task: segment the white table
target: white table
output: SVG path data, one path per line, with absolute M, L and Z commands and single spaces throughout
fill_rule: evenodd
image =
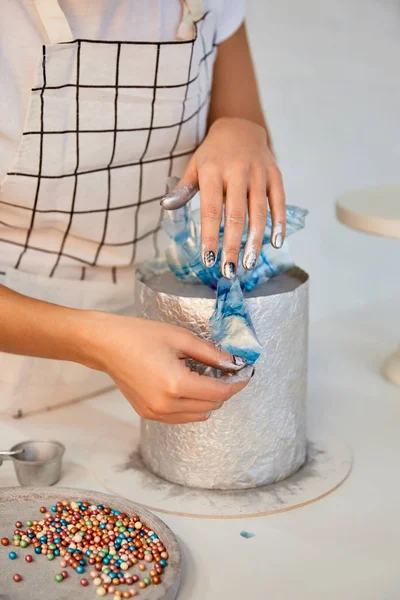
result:
M 297 510 L 266 517 L 238 520 L 211 520 L 159 515 L 176 533 L 183 549 L 184 575 L 179 600 L 241 600 L 245 598 L 286 600 L 398 600 L 400 591 L 398 541 L 400 537 L 400 519 L 398 514 L 400 437 L 398 433 L 400 418 L 399 390 L 381 378 L 374 367 L 385 354 L 386 341 L 395 343 L 395 333 L 390 340 L 382 340 L 381 331 L 390 328 L 399 307 L 393 302 L 347 313 L 313 324 L 310 331 L 309 418 L 310 435 L 326 430 L 347 440 L 353 448 L 355 460 L 352 474 L 340 488 L 322 500 Z M 86 467 L 88 455 L 93 449 L 93 443 L 107 444 L 107 431 L 121 430 L 130 421 L 135 428 L 138 420 L 124 399 L 115 393 L 63 409 L 19 420 L 0 421 L 0 444 L 6 448 L 23 439 L 47 437 L 55 437 L 66 445 L 65 474 L 59 485 L 105 491 Z M 0 486 L 15 485 L 16 480 L 11 463 L 6 462 L 0 469 Z M 244 539 L 239 534 L 244 529 L 257 534 L 253 539 Z M 135 499 L 135 490 L 131 489 L 131 499 Z
M 386 237 L 400 239 L 400 184 L 377 186 L 359 190 L 346 191 L 336 202 L 336 213 L 339 220 L 348 227 L 371 234 Z M 394 384 L 400 386 L 400 348 L 384 361 L 383 368 L 383 375 Z M 398 272 L 400 276 L 400 247 L 399 245 L 398 266 Z M 398 316 L 397 324 L 400 321 Z

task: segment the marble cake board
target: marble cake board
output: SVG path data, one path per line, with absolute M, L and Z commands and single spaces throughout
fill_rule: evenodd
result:
M 318 440 L 309 440 L 308 444 L 306 464 L 296 473 L 289 478 L 279 483 L 253 489 L 230 491 L 208 490 L 184 487 L 167 481 L 151 473 L 143 463 L 138 450 L 139 442 L 138 433 L 129 440 L 126 436 L 104 445 L 104 440 L 98 440 L 93 446 L 88 461 L 87 468 L 107 492 L 131 498 L 148 509 L 161 513 L 200 518 L 244 518 L 269 515 L 298 508 L 320 499 L 332 492 L 343 483 L 350 473 L 352 465 L 352 452 L 344 441 L 330 436 L 322 437 Z
M 163 521 L 139 505 L 123 498 L 97 492 L 79 489 L 51 487 L 47 488 L 9 487 L 0 490 L 0 537 L 12 538 L 17 520 L 25 521 L 42 518 L 39 508 L 43 505 L 49 507 L 61 500 L 82 500 L 113 507 L 129 514 L 138 514 L 143 522 L 159 535 L 169 553 L 168 565 L 162 577 L 162 582 L 159 586 L 152 585 L 143 590 L 138 589 L 141 600 L 175 600 L 179 589 L 181 566 L 181 556 L 177 540 L 172 532 Z M 47 561 L 45 556 L 38 556 L 33 553 L 31 548 L 21 549 L 10 546 L 0 546 L 0 600 L 43 600 L 49 598 L 53 600 L 70 600 L 79 596 L 79 600 L 87 600 L 97 598 L 95 589 L 87 573 L 79 575 L 68 568 L 69 578 L 60 583 L 55 582 L 54 576 L 61 571 L 58 558 L 51 562 Z M 87 577 L 91 583 L 84 589 L 80 584 L 81 577 Z M 33 554 L 35 561 L 28 565 L 23 557 L 27 554 Z M 14 573 L 20 573 L 24 579 L 16 584 L 12 579 Z M 9 560 L 8 553 L 14 549 L 19 557 L 15 560 Z M 132 567 L 131 572 L 141 574 L 137 567 Z M 128 588 L 124 586 L 124 591 Z

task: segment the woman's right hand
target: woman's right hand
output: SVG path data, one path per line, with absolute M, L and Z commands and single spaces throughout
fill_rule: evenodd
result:
M 226 401 L 245 387 L 252 376 L 254 370 L 252 366 L 243 367 L 243 360 L 221 351 L 211 344 L 182 328 L 167 324 L 130 317 L 119 316 L 102 313 L 91 313 L 94 324 L 89 336 L 89 358 L 84 362 L 90 367 L 107 372 L 136 411 L 142 418 L 167 423 L 184 423 L 207 420 L 211 412 L 220 408 Z M 218 368 L 228 374 L 220 379 L 200 375 L 190 370 L 185 364 L 186 358 L 191 358 L 203 364 Z

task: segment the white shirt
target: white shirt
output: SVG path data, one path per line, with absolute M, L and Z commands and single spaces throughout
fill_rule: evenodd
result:
M 1 0 L 0 37 L 0 80 L 1 84 L 0 105 L 0 182 L 13 162 L 22 132 L 36 65 L 40 55 L 41 46 L 48 42 L 35 6 L 35 0 Z M 58 1 L 68 20 L 74 37 L 111 40 L 167 41 L 176 39 L 176 32 L 181 16 L 181 4 L 179 0 L 62 0 Z M 218 20 L 216 43 L 220 43 L 229 37 L 238 29 L 244 18 L 244 0 L 205 0 L 205 9 L 217 11 Z

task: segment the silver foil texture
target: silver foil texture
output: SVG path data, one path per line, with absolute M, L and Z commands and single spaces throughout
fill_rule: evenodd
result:
M 152 472 L 172 482 L 191 487 L 227 490 L 251 488 L 283 480 L 298 470 L 305 463 L 306 452 L 307 333 L 308 329 L 308 275 L 296 268 L 257 287 L 245 298 L 253 324 L 264 350 L 256 365 L 255 374 L 248 386 L 212 415 L 208 422 L 179 425 L 170 425 L 142 420 L 140 450 L 143 461 Z M 215 292 L 205 287 L 182 283 L 169 274 L 154 276 L 147 281 L 139 280 L 136 290 L 138 312 L 142 317 L 185 327 L 198 335 L 208 339 L 208 322 L 215 304 Z

